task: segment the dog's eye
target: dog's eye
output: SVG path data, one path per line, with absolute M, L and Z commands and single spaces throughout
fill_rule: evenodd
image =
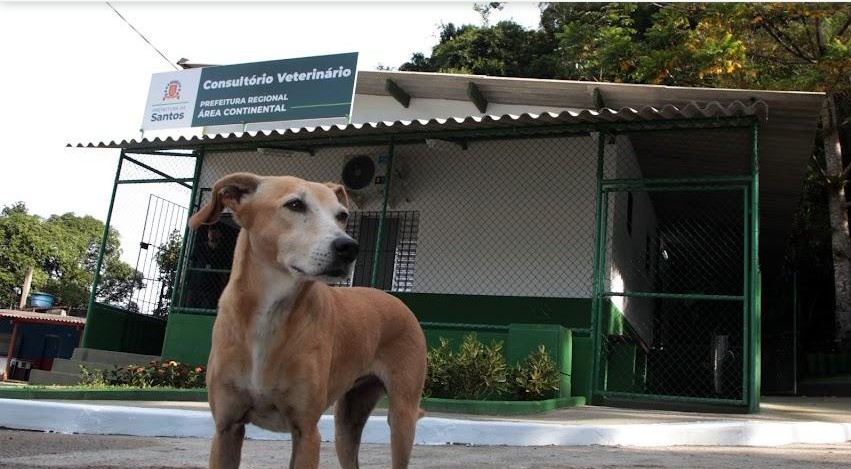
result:
M 290 210 L 298 213 L 302 213 L 306 211 L 307 207 L 303 201 L 299 199 L 296 199 L 291 201 L 284 204 L 284 207 Z
M 346 223 L 348 219 L 349 215 L 347 212 L 340 212 L 336 217 L 337 220 L 342 223 Z

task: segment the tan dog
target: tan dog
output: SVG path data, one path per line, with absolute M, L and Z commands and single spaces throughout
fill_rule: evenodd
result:
M 271 430 L 292 433 L 291 469 L 318 468 L 320 449 L 319 418 L 335 402 L 336 452 L 343 469 L 356 469 L 362 429 L 381 394 L 388 394 L 393 469 L 406 469 L 412 447 L 426 367 L 426 348 L 423 332 L 411 311 L 398 298 L 371 288 L 335 288 L 324 284 L 347 278 L 358 253 L 358 243 L 345 234 L 348 199 L 342 185 L 310 182 L 291 177 L 262 177 L 244 172 L 223 177 L 213 187 L 212 200 L 188 221 L 193 230 L 216 221 L 225 206 L 230 209 L 241 226 L 229 281 L 220 298 L 207 371 L 209 401 L 216 427 L 209 462 L 210 468 L 236 468 L 239 464 L 246 422 Z

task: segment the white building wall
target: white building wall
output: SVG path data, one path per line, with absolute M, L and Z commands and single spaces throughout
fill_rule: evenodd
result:
M 648 192 L 644 191 L 632 191 L 633 199 L 632 228 L 630 233 L 627 228 L 627 192 L 613 192 L 609 194 L 609 236 L 611 240 L 608 252 L 608 272 L 611 292 L 648 292 L 653 290 L 651 274 L 657 260 L 654 252 L 646 253 L 656 245 L 651 241 L 656 238 L 657 216 Z M 630 324 L 647 344 L 652 343 L 654 308 L 654 299 L 631 298 L 616 296 L 611 299 L 613 304 L 628 319 Z M 621 135 L 616 138 L 616 144 L 607 149 L 607 167 L 611 169 L 606 178 L 637 179 L 642 177 L 633 148 L 627 136 Z M 644 261 L 649 258 L 649 267 Z
M 491 295 L 566 297 L 590 297 L 592 280 L 595 196 L 596 145 L 590 137 L 470 142 L 467 149 L 432 149 L 423 144 L 397 145 L 393 164 L 405 167 L 404 193 L 392 210 L 416 210 L 420 216 L 413 292 Z M 201 187 L 210 187 L 220 177 L 233 171 L 249 171 L 261 174 L 289 174 L 320 181 L 339 181 L 340 171 L 348 156 L 360 154 L 387 154 L 386 146 L 320 150 L 313 156 L 288 157 L 261 155 L 254 152 L 206 154 L 201 177 Z M 360 209 L 376 210 L 381 206 L 377 198 Z

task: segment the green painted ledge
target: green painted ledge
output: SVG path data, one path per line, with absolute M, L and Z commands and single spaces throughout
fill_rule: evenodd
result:
M 431 398 L 423 398 L 420 405 L 425 411 L 469 414 L 478 415 L 500 415 L 504 416 L 515 415 L 524 415 L 549 411 L 558 408 L 585 405 L 585 398 L 580 396 L 560 398 L 536 401 L 492 401 L 462 400 Z
M 0 388 L 0 399 L 40 399 L 63 400 L 102 400 L 207 402 L 207 389 L 133 388 L 95 389 L 76 387 L 56 387 L 27 386 L 16 388 Z M 420 405 L 425 411 L 481 415 L 521 415 L 545 412 L 558 408 L 585 405 L 585 398 L 580 396 L 536 401 L 487 401 L 423 398 Z
M 144 388 L 91 389 L 76 387 L 44 387 L 34 386 L 32 387 L 8 388 L 0 388 L 0 398 L 11 399 L 43 399 L 66 400 L 119 400 L 142 401 L 207 401 L 207 389 Z

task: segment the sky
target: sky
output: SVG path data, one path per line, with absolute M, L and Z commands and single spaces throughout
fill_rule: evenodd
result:
M 374 70 L 380 65 L 396 68 L 418 51 L 430 55 L 442 23 L 481 24 L 481 18 L 470 2 L 377 2 L 145 3 L 116 1 L 111 4 L 169 60 L 164 59 L 104 2 L 38 3 L 0 2 L 0 94 L 0 176 L 0 208 L 23 200 L 32 212 L 44 217 L 69 212 L 106 219 L 118 155 L 118 150 L 64 148 L 67 143 L 84 143 L 138 138 L 151 74 L 175 70 L 171 65 L 183 57 L 199 63 L 234 64 L 358 51 L 360 70 Z M 529 28 L 538 26 L 539 12 L 536 2 L 513 2 L 491 15 L 491 23 L 509 18 Z M 113 225 L 128 238 L 134 228 L 126 215 L 117 217 Z

